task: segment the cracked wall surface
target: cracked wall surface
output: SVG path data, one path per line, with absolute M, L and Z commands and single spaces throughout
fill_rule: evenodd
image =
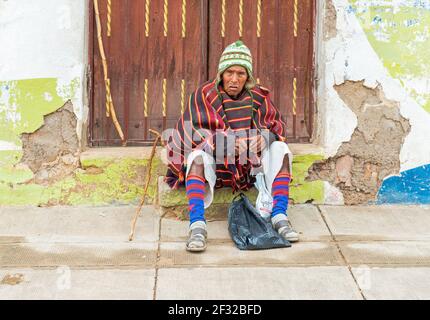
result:
M 22 134 L 32 134 L 44 125 L 44 117 L 58 110 L 68 101 L 72 102 L 73 112 L 77 119 L 75 130 L 79 137 L 81 133 L 80 128 L 84 119 L 84 102 L 85 42 L 85 18 L 87 8 L 84 1 L 64 0 L 60 1 L 50 0 L 38 1 L 2 1 L 0 13 L 0 38 L 2 42 L 0 53 L 0 183 L 14 185 L 34 180 L 35 176 L 29 166 L 21 161 L 24 153 L 23 149 Z M 53 133 L 51 141 L 56 142 L 56 137 Z M 51 162 L 49 157 L 44 162 Z
M 350 107 L 357 117 L 358 124 L 350 140 L 342 144 L 335 156 L 315 164 L 310 169 L 309 180 L 325 180 L 337 187 L 342 191 L 345 203 L 349 205 L 358 204 L 364 204 L 376 201 L 378 191 L 384 179 L 399 172 L 400 168 L 399 152 L 410 129 L 409 122 L 400 115 L 399 104 L 386 98 L 380 87 L 374 89 L 366 88 L 363 82 L 356 82 L 348 81 L 341 85 L 335 86 L 337 92 L 346 105 Z
M 61 109 L 44 117 L 44 123 L 42 127 L 33 133 L 21 135 L 23 154 L 21 163 L 29 167 L 34 175 L 34 181 L 37 183 L 51 183 L 59 180 L 73 173 L 79 166 L 79 158 L 80 150 L 78 137 L 76 132 L 77 118 L 73 111 L 73 106 L 69 100 Z
M 428 110 L 428 95 L 430 91 L 430 60 L 426 58 L 430 49 L 430 1 L 401 0 L 397 1 L 321 0 L 318 5 L 324 9 L 318 51 L 318 133 L 315 139 L 323 148 L 326 160 L 315 163 L 310 170 L 310 180 L 324 179 L 326 203 L 337 204 L 343 203 L 352 204 L 374 202 L 381 204 L 390 203 L 430 203 L 430 145 L 427 140 L 430 135 L 430 116 Z
M 30 181 L 34 178 L 34 174 L 27 164 L 21 161 L 24 153 L 22 135 L 29 134 L 30 135 L 44 126 L 45 116 L 54 112 L 60 108 L 75 95 L 78 85 L 77 79 L 66 85 L 57 79 L 53 78 L 41 78 L 39 79 L 29 79 L 9 81 L 0 81 L 0 183 L 22 183 Z M 45 134 L 45 141 L 54 143 L 58 137 L 58 130 L 52 132 L 41 129 Z M 29 163 L 36 172 L 41 162 L 48 162 L 52 161 L 51 157 L 43 158 L 47 154 L 41 153 L 38 165 Z M 74 109 L 70 103 L 67 105 L 69 111 Z M 27 143 L 27 150 L 31 150 L 31 145 Z M 32 142 L 25 139 L 24 142 Z M 74 130 L 76 133 L 76 123 Z

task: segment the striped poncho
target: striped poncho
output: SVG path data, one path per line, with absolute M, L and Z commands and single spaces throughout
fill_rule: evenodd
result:
M 176 189 L 185 183 L 186 161 L 186 155 L 193 150 L 204 150 L 211 153 L 216 160 L 216 172 L 217 180 L 214 188 L 231 187 L 234 192 L 241 190 L 245 191 L 252 187 L 255 181 L 254 177 L 250 175 L 252 165 L 256 163 L 249 157 L 245 164 L 236 156 L 235 163 L 229 163 L 224 159 L 217 158 L 216 145 L 220 134 L 225 136 L 232 133 L 239 134 L 251 129 L 261 130 L 267 128 L 270 132 L 269 146 L 272 141 L 286 141 L 286 126 L 279 111 L 274 106 L 270 98 L 269 91 L 261 86 L 257 85 L 252 90 L 246 90 L 236 99 L 232 99 L 214 80 L 204 84 L 191 94 L 188 105 L 168 140 L 167 149 L 169 159 L 168 168 L 165 180 L 171 188 Z M 196 136 L 200 138 L 196 142 L 191 139 Z

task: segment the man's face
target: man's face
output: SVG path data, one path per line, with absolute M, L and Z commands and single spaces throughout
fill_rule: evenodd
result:
M 241 93 L 243 89 L 248 78 L 247 72 L 245 68 L 241 66 L 232 66 L 223 73 L 222 77 L 223 83 L 223 87 L 227 94 L 233 97 L 235 97 Z

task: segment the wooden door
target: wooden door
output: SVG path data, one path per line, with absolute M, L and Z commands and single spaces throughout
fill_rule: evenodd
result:
M 189 94 L 200 84 L 215 77 L 220 54 L 227 45 L 239 39 L 243 40 L 253 53 L 255 76 L 259 82 L 271 90 L 274 103 L 283 113 L 288 125 L 288 137 L 290 142 L 308 142 L 312 134 L 313 110 L 313 52 L 315 0 L 116 0 L 98 0 L 112 96 L 116 112 L 128 145 L 144 145 L 152 142 L 148 129 L 160 131 L 173 127 L 187 102 Z M 106 91 L 101 58 L 99 52 L 93 6 L 90 0 L 90 33 L 91 39 L 89 56 L 91 62 L 90 97 L 91 110 L 89 134 L 91 146 L 102 146 L 121 145 L 121 140 L 110 118 L 106 117 Z

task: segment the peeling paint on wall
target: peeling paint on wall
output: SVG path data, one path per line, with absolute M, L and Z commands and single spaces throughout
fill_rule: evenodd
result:
M 402 172 L 399 176 L 395 176 L 387 178 L 380 189 L 378 195 L 378 204 L 396 203 L 409 204 L 417 204 L 430 203 L 430 164 Z
M 408 92 L 426 111 L 430 113 L 430 60 L 428 56 L 430 49 L 430 1 L 414 1 L 410 0 L 396 1 L 375 1 L 351 0 L 351 6 L 347 9 L 357 16 L 369 41 L 392 77 L 398 79 Z
M 84 169 L 77 169 L 70 175 L 61 180 L 52 182 L 47 185 L 32 183 L 10 184 L 0 182 L 0 204 L 5 205 L 34 205 L 43 206 L 66 205 L 98 205 L 121 204 L 137 203 L 143 191 L 143 185 L 147 162 L 146 160 L 126 159 L 122 159 L 117 162 L 115 158 L 108 161 L 102 161 L 98 164 L 93 163 L 91 167 L 84 167 Z M 154 185 L 157 178 L 153 178 L 150 192 L 154 193 Z
M 405 0 L 389 2 L 385 1 L 371 1 L 351 0 L 347 11 L 356 16 L 366 35 L 370 44 L 377 54 L 382 63 L 391 76 L 398 81 L 412 99 L 426 111 L 430 113 L 430 59 L 427 58 L 430 51 L 430 1 L 426 0 L 420 1 Z M 383 183 L 378 193 L 378 203 L 430 203 L 430 197 L 428 193 L 429 177 L 426 165 L 414 167 L 412 163 L 394 177 L 388 177 Z M 404 145 L 400 156 L 401 160 L 406 157 L 415 158 L 416 163 L 430 163 L 430 150 L 422 149 L 424 145 L 416 144 L 412 147 L 409 143 Z M 423 138 L 429 134 L 425 131 L 419 129 L 424 126 L 430 127 L 430 118 L 424 117 L 414 120 L 414 115 L 411 122 L 412 128 L 416 132 L 420 131 Z M 416 154 L 421 154 L 418 158 Z
M 422 167 L 430 163 L 430 145 L 427 140 L 430 135 L 430 115 L 428 106 L 430 95 L 430 61 L 427 57 L 430 50 L 430 0 L 399 0 L 393 1 L 371 0 L 331 0 L 336 12 L 336 33 L 332 32 L 333 24 L 329 24 L 334 11 L 330 9 L 331 3 L 320 0 L 320 7 L 326 8 L 323 29 L 324 41 L 320 42 L 319 55 L 319 68 L 320 80 L 318 88 L 319 122 L 318 142 L 323 146 L 327 160 L 315 164 L 312 169 L 312 178 L 326 180 L 329 186 L 330 201 L 335 203 L 342 200 L 334 186 L 341 188 L 345 203 L 365 203 L 379 199 L 379 189 L 384 190 L 385 183 L 408 183 L 395 178 L 413 169 Z M 368 107 L 368 113 L 363 119 L 363 112 L 357 112 L 356 96 L 373 91 L 379 94 L 367 96 L 370 100 L 364 104 L 378 105 L 378 100 L 383 103 L 377 108 Z M 390 128 L 386 137 L 377 131 L 388 124 Z M 397 111 L 393 114 L 380 116 L 385 112 L 381 108 L 387 108 L 386 112 Z M 416 180 L 422 183 L 428 183 L 424 177 Z M 344 88 L 354 88 L 346 95 Z M 386 138 L 393 138 L 391 145 Z M 361 84 L 357 88 L 352 83 Z M 402 184 L 397 187 L 402 190 Z
M 80 153 L 79 142 L 76 132 L 77 119 L 73 111 L 73 105 L 68 101 L 62 108 L 44 117 L 44 123 L 41 128 L 30 134 L 23 134 L 21 137 L 23 145 L 23 155 L 21 163 L 31 169 L 35 176 L 34 179 L 35 183 L 48 184 L 68 176 L 76 170 L 79 166 L 79 157 Z
M 32 179 L 33 174 L 29 167 L 24 164 L 20 163 L 23 153 L 21 135 L 27 133 L 33 133 L 44 125 L 44 116 L 55 111 L 64 105 L 66 101 L 73 98 L 79 85 L 79 79 L 76 79 L 66 85 L 53 78 L 45 78 L 43 79 L 30 79 L 11 81 L 0 81 L 0 182 L 15 183 L 22 183 Z
M 316 180 L 322 179 L 337 187 L 342 191 L 345 204 L 364 204 L 375 201 L 379 188 L 386 177 L 398 173 L 400 169 L 400 162 L 399 155 L 401 147 L 410 129 L 409 122 L 400 115 L 399 104 L 386 98 L 380 86 L 375 89 L 366 88 L 363 82 L 354 82 L 348 81 L 343 84 L 335 87 L 340 97 L 351 109 L 357 117 L 358 123 L 350 141 L 343 143 L 336 156 L 314 164 L 310 170 L 311 174 L 311 179 Z
M 59 85 L 58 79 L 50 78 L 44 79 L 29 79 L 13 81 L 0 81 L 0 141 L 4 141 L 20 145 L 19 135 L 23 133 L 32 133 L 43 125 L 43 116 L 53 112 L 62 106 L 68 100 L 73 98 L 79 85 L 79 79 L 76 79 L 67 85 Z

